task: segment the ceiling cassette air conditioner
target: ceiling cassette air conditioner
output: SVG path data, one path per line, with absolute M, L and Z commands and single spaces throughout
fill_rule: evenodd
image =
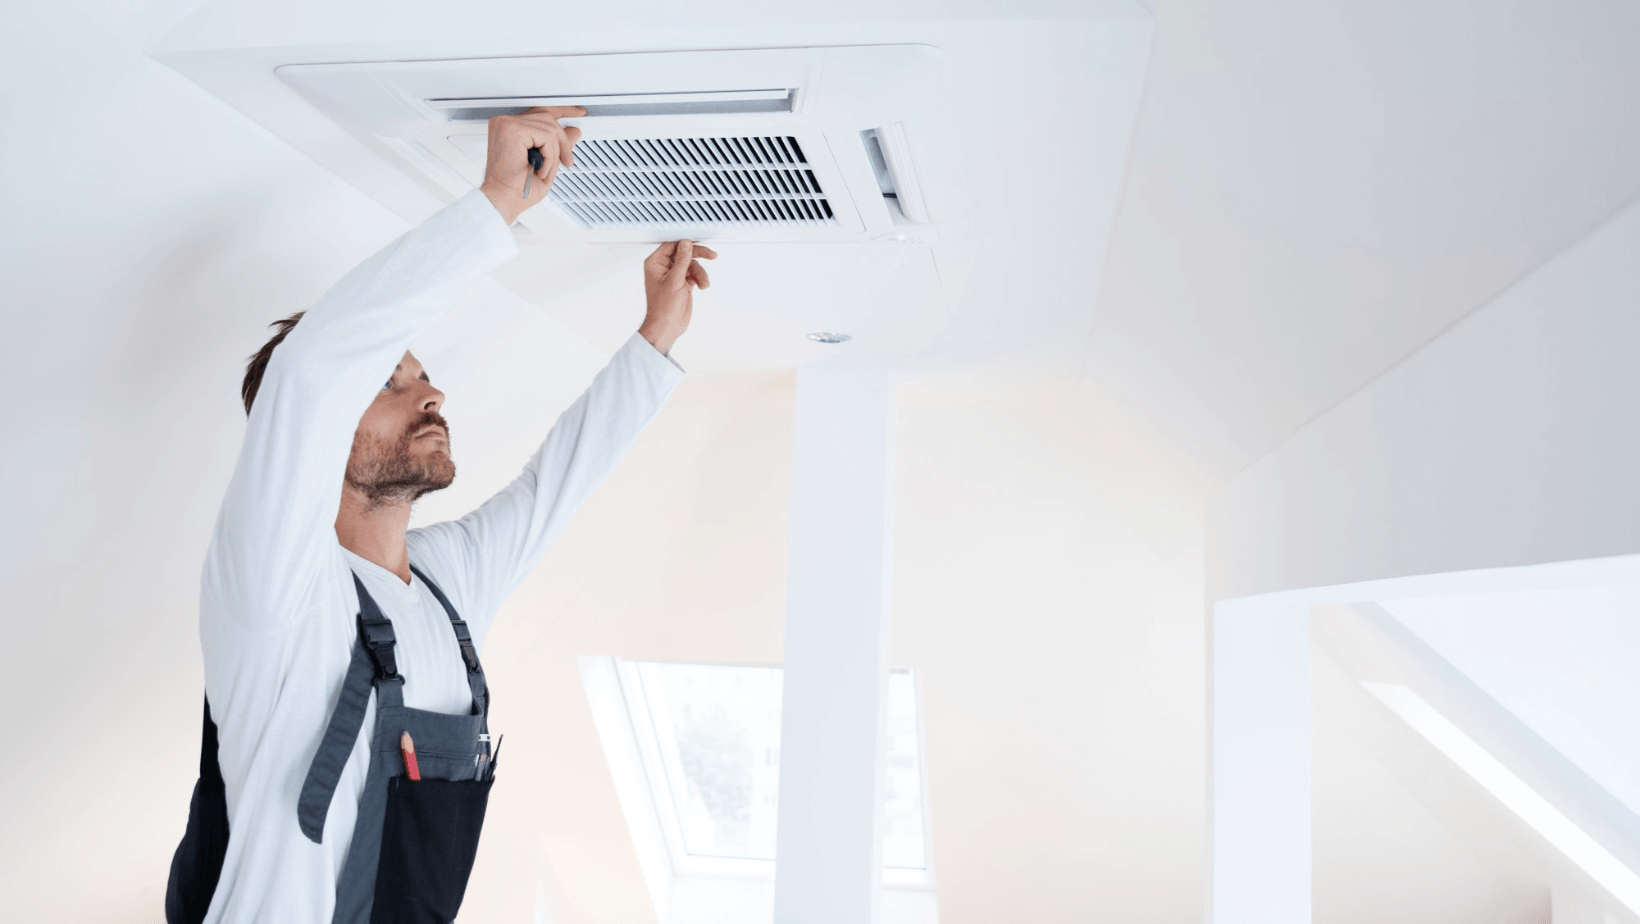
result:
M 573 168 L 560 170 L 548 199 L 520 217 L 522 241 L 648 242 L 668 239 L 798 241 L 933 240 L 954 205 L 954 147 L 940 87 L 938 50 L 921 44 L 883 46 L 287 65 L 276 71 L 281 80 L 397 168 L 447 199 L 461 195 L 482 181 L 489 118 L 546 105 L 583 105 L 588 116 L 564 121 L 583 129 Z

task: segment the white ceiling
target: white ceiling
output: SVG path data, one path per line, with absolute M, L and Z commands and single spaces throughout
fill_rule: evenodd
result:
M 916 369 L 1028 368 L 1040 372 L 1075 365 L 1161 429 L 1218 478 L 1226 477 L 1563 249 L 1640 193 L 1640 56 L 1633 53 L 1640 8 L 1628 0 L 1470 4 L 1155 1 L 1148 11 L 1138 3 L 840 2 L 823 6 L 722 1 L 680 8 L 634 0 L 555 11 L 552 29 L 536 35 L 515 26 L 538 15 L 521 0 L 495 0 L 456 22 L 439 8 L 378 3 L 265 5 L 226 0 L 206 5 L 152 50 L 310 151 L 324 144 L 313 124 L 273 123 L 277 100 L 236 96 L 209 72 L 212 49 L 301 47 L 328 60 L 371 58 L 390 46 L 402 58 L 923 41 L 946 49 L 951 101 L 964 116 L 975 225 L 915 254 L 864 258 L 782 246 L 726 249 L 721 287 L 690 346 L 695 369 L 775 368 L 819 360 L 890 362 Z M 612 303 L 631 294 L 606 288 L 609 264 L 630 254 L 568 252 L 517 262 L 500 278 L 604 349 L 626 324 Z M 863 335 L 843 350 L 824 351 L 796 339 L 809 329 L 849 327 Z M 1137 75 L 1144 73 L 1143 100 L 1129 139 Z M 1142 50 L 1153 14 L 1156 32 L 1147 68 Z
M 1640 6 L 1628 0 L 1466 3 L 1155 0 L 1156 34 L 1089 358 L 1089 371 L 1221 476 L 1235 471 L 1585 234 L 1640 193 Z

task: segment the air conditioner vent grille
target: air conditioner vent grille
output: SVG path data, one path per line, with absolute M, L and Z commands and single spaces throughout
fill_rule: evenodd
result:
M 575 149 L 575 167 L 559 171 L 550 197 L 585 226 L 711 224 L 801 226 L 828 226 L 836 223 L 832 209 L 796 138 L 787 136 L 752 137 L 621 139 L 583 139 Z

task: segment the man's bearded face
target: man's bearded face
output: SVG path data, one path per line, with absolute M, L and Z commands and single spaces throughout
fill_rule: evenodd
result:
M 408 352 L 361 419 L 355 435 L 345 475 L 347 485 L 365 495 L 369 507 L 408 504 L 430 492 L 445 488 L 454 481 L 455 467 L 450 455 L 448 423 L 439 412 L 444 395 L 431 385 L 419 362 Z
M 347 483 L 363 492 L 374 506 L 411 502 L 429 493 L 448 487 L 454 480 L 456 469 L 448 451 L 449 441 L 447 421 L 436 411 L 426 411 L 406 427 L 396 439 L 368 436 L 361 430 L 356 433 L 346 472 Z

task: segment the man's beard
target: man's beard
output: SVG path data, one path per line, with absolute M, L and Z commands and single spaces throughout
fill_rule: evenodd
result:
M 435 411 L 427 411 L 410 424 L 396 441 L 366 440 L 356 434 L 345 475 L 347 484 L 365 494 L 368 508 L 411 503 L 429 493 L 450 486 L 455 476 L 455 466 L 447 451 L 443 454 L 435 453 L 421 459 L 412 457 L 411 448 L 416 435 L 431 424 L 443 428 L 448 449 L 449 428 L 445 419 Z

